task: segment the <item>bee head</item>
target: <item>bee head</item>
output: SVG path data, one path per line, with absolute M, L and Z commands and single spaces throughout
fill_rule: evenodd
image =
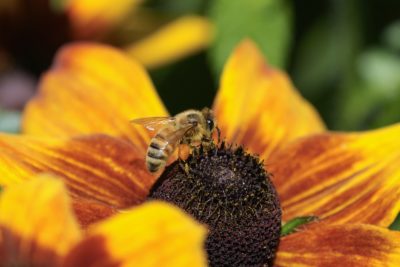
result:
M 214 115 L 212 110 L 206 107 L 201 110 L 203 111 L 201 111 L 206 121 L 207 126 L 207 130 L 211 132 L 215 129 L 216 125 L 216 123 Z

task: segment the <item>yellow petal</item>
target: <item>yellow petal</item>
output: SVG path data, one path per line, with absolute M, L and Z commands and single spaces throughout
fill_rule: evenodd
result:
M 140 41 L 126 47 L 127 53 L 141 62 L 147 67 L 152 68 L 177 60 L 207 47 L 212 40 L 213 34 L 213 28 L 211 24 L 207 19 L 197 16 L 186 16 L 178 19 L 169 24 L 168 24 L 149 36 Z
M 108 30 L 123 20 L 135 6 L 136 6 L 143 0 L 120 0 L 116 1 L 102 0 L 68 0 L 65 4 L 65 8 L 68 14 L 73 30 L 75 37 L 80 38 L 91 38 L 104 35 Z
M 323 123 L 314 108 L 304 99 L 300 95 L 293 86 L 286 74 L 266 64 L 261 53 L 254 43 L 249 40 L 244 40 L 235 50 L 228 61 L 224 69 L 218 94 L 214 103 L 214 109 L 218 123 L 223 135 L 231 142 L 237 143 L 248 147 L 252 152 L 260 154 L 262 158 L 266 158 L 273 152 L 294 139 L 314 133 L 320 132 L 325 130 Z
M 45 74 L 40 83 L 39 93 L 34 99 L 30 101 L 24 113 L 23 122 L 23 129 L 25 133 L 49 137 L 59 137 L 93 133 L 105 133 L 116 136 L 120 136 L 140 145 L 145 149 L 147 145 L 149 134 L 143 127 L 133 127 L 129 121 L 133 118 L 155 116 L 166 116 L 167 112 L 155 90 L 147 74 L 141 65 L 129 59 L 125 55 L 110 47 L 99 45 L 82 43 L 67 46 L 60 51 L 51 70 Z
M 267 167 L 274 176 L 274 182 L 281 200 L 284 220 L 303 215 L 315 215 L 319 216 L 328 222 L 343 223 L 347 222 L 375 224 L 381 226 L 389 226 L 400 211 L 400 160 L 400 123 L 393 126 L 368 132 L 344 134 L 340 133 L 327 133 L 314 136 L 297 141 L 271 157 L 267 162 Z
M 1 237 L 0 253 L 4 258 L 0 258 L 1 266 L 54 266 L 61 261 L 61 257 L 65 255 L 80 239 L 81 235 L 79 227 L 74 217 L 66 190 L 61 180 L 51 177 L 43 176 L 21 184 L 8 187 L 2 194 L 0 200 L 0 225 Z
M 400 263 L 400 233 L 375 226 L 358 224 L 354 225 L 322 225 L 315 227 L 282 238 L 280 244 L 275 262 L 275 266 L 280 267 L 320 266 L 327 267 L 367 267 L 388 266 L 397 267 Z
M 194 267 L 206 266 L 206 257 L 203 248 L 203 243 L 205 236 L 205 229 L 192 219 L 177 208 L 165 203 L 159 202 L 150 202 L 111 218 L 89 229 L 87 238 L 78 245 L 68 256 L 64 266 L 86 267 L 97 266 L 120 266 L 124 267 L 135 266 L 146 267 L 155 266 L 171 267 L 190 266 Z
M 142 202 L 146 197 L 151 186 L 155 179 L 146 169 L 143 156 L 129 142 L 103 135 L 95 135 L 69 139 L 40 139 L 26 136 L 22 137 L 2 134 L 0 138 L 0 185 L 8 185 L 23 180 L 29 179 L 32 174 L 44 172 L 54 173 L 64 180 L 72 196 L 92 200 L 112 207 L 123 208 Z

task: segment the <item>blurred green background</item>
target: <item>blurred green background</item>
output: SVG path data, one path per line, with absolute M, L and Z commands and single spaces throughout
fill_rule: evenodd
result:
M 243 36 L 249 36 L 258 42 L 270 63 L 285 69 L 293 79 L 294 83 L 304 96 L 315 105 L 331 130 L 355 130 L 370 129 L 400 121 L 400 1 L 368 1 L 342 0 L 297 2 L 293 1 L 263 0 L 235 1 L 223 0 L 209 1 L 208 5 L 201 1 L 191 0 L 184 6 L 176 4 L 176 12 L 201 11 L 213 20 L 218 30 L 216 39 L 208 51 L 169 67 L 152 73 L 161 94 L 173 112 L 192 106 L 197 107 L 211 103 L 223 63 L 233 47 Z M 196 93 L 195 97 L 184 96 L 180 99 L 169 92 L 176 91 L 187 92 L 194 89 Z M 181 3 L 181 1 L 168 1 L 172 3 Z M 156 3 L 165 1 L 152 1 Z
M 318 110 L 330 129 L 345 131 L 372 129 L 400 121 L 400 0 L 328 0 L 324 1 L 242 0 L 147 0 L 141 5 L 141 9 L 149 11 L 154 20 L 151 25 L 156 26 L 159 22 L 190 14 L 197 14 L 209 18 L 216 27 L 216 34 L 209 48 L 172 63 L 150 70 L 150 74 L 163 100 L 172 114 L 190 108 L 199 108 L 211 105 L 218 86 L 219 77 L 225 61 L 235 45 L 246 36 L 256 41 L 270 63 L 287 71 L 297 88 Z M 18 20 L 26 23 L 21 25 L 13 23 L 3 24 L 0 16 L 0 89 L 0 131 L 19 132 L 20 113 L 26 101 L 34 94 L 38 78 L 49 66 L 56 50 L 66 40 L 64 24 L 65 18 L 59 11 L 64 0 L 39 0 L 31 2 L 46 7 L 35 15 L 35 6 Z M 116 38 L 108 43 L 117 45 L 123 39 L 134 38 L 127 26 L 110 34 Z M 393 224 L 392 229 L 400 229 L 400 218 Z M 125 25 L 130 25 L 133 15 L 127 17 Z M 23 29 L 32 25 L 27 34 Z M 134 29 L 140 32 L 140 24 Z M 15 0 L 0 0 L 10 2 Z
M 188 108 L 198 108 L 211 105 L 214 96 L 218 87 L 219 76 L 224 63 L 234 46 L 244 37 L 250 37 L 256 41 L 268 59 L 270 63 L 287 71 L 302 94 L 316 106 L 329 128 L 335 130 L 356 130 L 371 129 L 400 121 L 400 1 L 396 0 L 363 1 L 359 0 L 339 0 L 321 1 L 311 0 L 306 2 L 271 0 L 184 0 L 147 0 L 140 7 L 164 18 L 172 18 L 187 14 L 198 14 L 209 18 L 216 27 L 216 36 L 209 48 L 178 61 L 150 71 L 151 76 L 159 92 L 172 114 Z M 16 66 L 24 71 L 13 76 L 11 84 L 28 82 L 26 86 L 34 87 L 38 77 L 50 65 L 53 54 L 38 59 L 44 62 L 26 62 Z M 23 103 L 11 108 L 3 105 L 0 112 L 0 131 L 18 131 L 19 111 L 23 108 Z M 9 69 L 1 67 L 0 90 L 10 84 Z M 52 8 L 57 9 L 59 0 L 52 0 Z M 10 97 L 0 92 L 0 98 Z
M 151 1 L 161 8 L 166 6 L 165 2 L 171 3 L 169 8 L 177 12 L 199 12 L 211 18 L 217 27 L 217 36 L 209 50 L 174 65 L 151 73 L 161 94 L 173 112 L 189 107 L 199 107 L 211 103 L 223 63 L 235 44 L 245 36 L 249 36 L 257 42 L 267 57 L 269 62 L 286 70 L 292 78 L 296 86 L 306 98 L 315 105 L 331 130 L 355 130 L 370 129 L 400 121 L 400 1 L 391 0 L 369 1 L 341 0 L 300 2 L 296 1 L 262 0 L 235 1 L 223 0 L 209 1 L 191 0 L 189 1 Z M 183 94 L 196 88 L 194 97 L 184 96 L 180 99 L 170 92 L 179 91 Z

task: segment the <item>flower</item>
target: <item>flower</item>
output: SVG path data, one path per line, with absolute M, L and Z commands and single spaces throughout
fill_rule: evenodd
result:
M 140 8 L 141 0 L 123 0 L 114 2 L 103 0 L 96 1 L 88 0 L 63 0 L 57 1 L 43 0 L 35 2 L 34 4 L 19 0 L 6 0 L 0 7 L 0 14 L 1 44 L 3 49 L 7 49 L 14 53 L 18 60 L 29 55 L 29 60 L 46 60 L 62 44 L 72 40 L 99 40 L 116 42 L 126 49 L 128 53 L 134 56 L 147 66 L 153 67 L 169 62 L 206 47 L 212 39 L 212 25 L 206 18 L 195 15 L 182 16 L 173 21 L 157 17 L 148 10 L 146 12 Z M 109 37 L 111 31 L 115 31 L 121 30 L 121 36 L 115 32 L 114 38 Z M 30 62 L 32 66 L 38 62 Z M 34 51 L 30 53 L 24 49 Z M 132 28 L 127 32 L 128 27 Z M 36 40 L 40 38 L 40 43 Z M 157 45 L 157 49 L 153 48 Z
M 61 266 L 67 267 L 110 266 L 171 266 L 205 265 L 205 257 L 202 247 L 205 231 L 204 227 L 196 222 L 177 208 L 162 202 L 150 202 L 132 210 L 126 210 L 125 212 L 92 226 L 85 233 L 81 230 L 73 214 L 67 191 L 62 181 L 53 177 L 41 176 L 24 183 L 8 187 L 1 196 L 0 200 L 1 266 L 46 266 L 50 267 Z M 181 257 L 176 254 L 182 251 Z
M 180 17 L 162 15 L 158 12 L 140 7 L 141 0 L 125 0 L 115 1 L 101 0 L 97 1 L 89 0 L 40 0 L 32 2 L 23 0 L 4 0 L 0 5 L 0 77 L 7 81 L 0 89 L 0 103 L 4 108 L 20 109 L 23 105 L 34 93 L 36 79 L 44 70 L 48 68 L 55 53 L 63 44 L 78 40 L 95 40 L 120 46 L 131 56 L 137 59 L 149 68 L 155 68 L 176 61 L 201 50 L 207 47 L 213 38 L 213 27 L 209 20 L 201 16 L 188 14 Z M 4 97 L 10 95 L 14 97 Z
M 266 64 L 259 51 L 251 41 L 246 40 L 236 48 L 225 67 L 213 108 L 223 135 L 229 142 L 241 144 L 264 159 L 280 197 L 285 221 L 298 216 L 314 214 L 321 220 L 307 226 L 301 231 L 281 238 L 275 266 L 396 266 L 399 262 L 400 241 L 398 233 L 387 229 L 399 212 L 400 174 L 398 167 L 400 159 L 399 125 L 361 133 L 339 133 L 327 132 L 321 120 L 313 108 L 300 96 L 284 73 Z M 77 218 L 82 225 L 88 225 L 102 218 L 108 217 L 119 209 L 123 209 L 142 203 L 156 179 L 144 169 L 144 156 L 150 136 L 143 128 L 131 126 L 128 122 L 132 118 L 152 116 L 164 116 L 168 114 L 141 65 L 129 59 L 121 53 L 106 46 L 82 43 L 65 47 L 58 55 L 52 68 L 41 80 L 39 94 L 26 107 L 23 120 L 24 135 L 18 136 L 1 134 L 0 139 L 0 183 L 5 186 L 26 180 L 36 173 L 49 172 L 56 174 L 64 180 L 70 193 Z

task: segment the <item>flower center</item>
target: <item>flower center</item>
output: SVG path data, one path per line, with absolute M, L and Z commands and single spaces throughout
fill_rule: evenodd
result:
M 209 233 L 206 244 L 210 266 L 256 266 L 271 265 L 279 240 L 281 224 L 281 207 L 275 189 L 270 180 L 270 175 L 264 170 L 263 165 L 257 158 L 247 153 L 241 148 L 227 148 L 223 142 L 219 147 L 214 147 L 206 152 L 200 149 L 191 154 L 185 163 L 176 162 L 168 166 L 150 192 L 150 199 L 160 199 L 175 204 L 190 214 L 199 221 L 208 225 Z

